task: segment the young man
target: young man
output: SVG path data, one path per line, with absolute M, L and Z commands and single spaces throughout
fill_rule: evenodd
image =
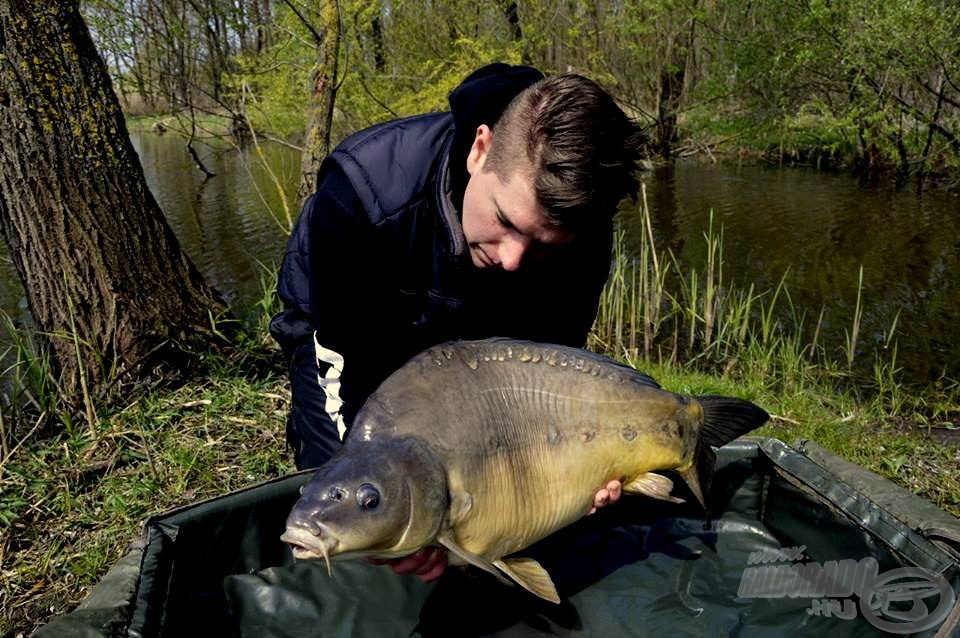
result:
M 493 64 L 474 72 L 450 96 L 451 111 L 407 118 L 377 125 L 348 137 L 322 163 L 317 191 L 306 203 L 290 239 L 277 286 L 286 309 L 272 320 L 271 331 L 288 360 L 294 401 L 286 431 L 298 468 L 317 467 L 336 451 L 363 402 L 389 374 L 422 349 L 447 340 L 501 336 L 582 347 L 594 319 L 599 297 L 609 271 L 613 216 L 620 199 L 636 193 L 636 173 L 643 137 L 637 127 L 596 83 L 575 74 L 545 78 L 533 68 Z M 393 564 L 397 572 L 414 571 L 427 580 L 443 571 L 444 554 L 426 552 Z M 613 482 L 597 493 L 598 506 L 619 496 L 619 483 Z

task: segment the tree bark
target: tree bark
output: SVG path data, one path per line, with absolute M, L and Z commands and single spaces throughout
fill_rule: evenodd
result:
M 687 28 L 682 29 L 672 42 L 666 63 L 661 70 L 655 145 L 657 151 L 665 160 L 671 157 L 679 139 L 678 117 L 683 96 L 687 70 L 689 64 L 691 48 L 694 40 L 695 18 L 691 17 Z
M 501 0 L 501 7 L 510 29 L 511 39 L 515 42 L 521 42 L 523 38 L 523 34 L 518 11 L 518 5 L 517 0 Z
M 336 90 L 337 62 L 341 35 L 338 0 L 323 0 L 319 10 L 320 30 L 311 28 L 317 47 L 317 58 L 312 74 L 312 90 L 309 100 L 307 124 L 304 147 L 301 163 L 301 179 L 298 194 L 303 200 L 313 193 L 316 187 L 316 179 L 321 162 L 329 152 L 330 140 L 330 133 Z
M 91 396 L 101 396 L 119 379 L 137 381 L 167 365 L 182 369 L 223 339 L 217 327 L 227 308 L 183 252 L 147 186 L 139 160 L 133 148 L 106 69 L 73 0 L 0 0 L 0 117 L 0 228 L 25 291 L 41 344 L 47 347 L 68 400 L 81 386 L 82 374 Z

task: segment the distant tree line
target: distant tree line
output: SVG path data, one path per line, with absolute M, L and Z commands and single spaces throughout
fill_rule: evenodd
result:
M 600 81 L 651 127 L 656 150 L 663 157 L 747 147 L 780 159 L 828 165 L 845 162 L 862 169 L 894 168 L 902 175 L 958 169 L 960 160 L 960 8 L 951 0 L 898 2 L 802 0 L 630 0 L 554 1 L 500 0 L 488 4 L 462 0 L 322 0 L 312 3 L 289 0 L 87 0 L 83 9 L 125 104 L 133 105 L 133 96 L 149 109 L 182 108 L 188 103 L 250 117 L 256 125 L 296 143 L 303 139 L 308 90 L 317 70 L 318 37 L 327 38 L 326 69 L 336 66 L 329 91 L 337 93 L 332 123 L 334 138 L 381 119 L 445 106 L 445 94 L 470 70 L 493 59 L 533 64 L 547 72 L 579 71 Z

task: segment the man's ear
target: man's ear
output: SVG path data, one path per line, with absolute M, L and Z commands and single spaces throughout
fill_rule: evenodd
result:
M 483 169 L 492 141 L 492 130 L 486 124 L 481 124 L 477 129 L 474 141 L 467 158 L 467 167 L 468 174 L 472 176 L 477 172 Z

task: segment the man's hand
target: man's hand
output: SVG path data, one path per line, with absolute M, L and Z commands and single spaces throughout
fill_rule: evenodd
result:
M 423 582 L 430 582 L 439 578 L 448 564 L 447 550 L 439 547 L 428 547 L 408 556 L 395 559 L 367 559 L 374 565 L 389 565 L 394 572 L 401 575 L 414 574 Z M 593 505 L 587 515 L 593 514 L 599 508 L 615 502 L 619 499 L 622 493 L 620 480 L 611 480 L 596 493 Z
M 620 497 L 622 493 L 621 486 L 621 482 L 617 480 L 611 480 L 602 488 L 596 493 L 593 505 L 586 515 L 590 515 L 596 512 L 598 508 L 616 502 Z
M 368 561 L 375 565 L 387 564 L 396 574 L 414 574 L 424 582 L 430 582 L 439 578 L 446 567 L 448 562 L 446 549 L 439 547 L 427 547 L 405 557 L 384 560 L 372 558 Z

